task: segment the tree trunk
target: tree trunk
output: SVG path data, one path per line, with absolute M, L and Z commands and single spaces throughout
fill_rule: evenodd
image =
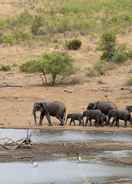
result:
M 51 85 L 54 86 L 55 84 L 57 75 L 55 74 L 52 75 L 52 80 Z
M 40 73 L 40 77 L 42 81 L 42 84 L 44 87 L 45 83 L 42 75 Z
M 45 71 L 43 69 L 43 72 L 42 72 L 45 82 L 46 85 L 48 85 L 48 82 Z

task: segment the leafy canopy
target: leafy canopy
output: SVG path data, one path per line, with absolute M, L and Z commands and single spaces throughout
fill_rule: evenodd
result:
M 51 80 L 52 85 L 54 85 L 56 81 L 58 75 L 65 77 L 68 75 L 72 74 L 73 70 L 73 66 L 72 59 L 69 55 L 65 53 L 53 52 L 54 53 L 50 53 L 42 55 L 39 59 L 35 60 L 32 60 L 25 63 L 20 66 L 20 70 L 27 73 L 33 73 L 37 72 L 39 73 L 43 73 L 44 76 L 46 76 L 46 74 L 50 74 L 51 76 L 52 82 Z

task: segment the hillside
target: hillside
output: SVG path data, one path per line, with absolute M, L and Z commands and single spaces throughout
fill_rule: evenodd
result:
M 117 34 L 117 40 L 119 44 L 126 44 L 128 48 L 132 49 L 132 7 L 131 0 L 70 0 L 53 0 L 49 2 L 48 0 L 0 0 L 0 64 L 9 65 L 11 66 L 11 71 L 5 72 L 0 70 L 0 107 L 1 113 L 0 120 L 1 126 L 17 126 L 28 125 L 32 120 L 32 105 L 34 101 L 46 99 L 52 100 L 54 99 L 64 101 L 67 106 L 68 111 L 82 111 L 89 102 L 97 100 L 110 100 L 116 103 L 121 109 L 128 105 L 132 104 L 132 88 L 126 84 L 131 75 L 132 70 L 131 59 L 121 64 L 114 64 L 106 71 L 104 75 L 94 76 L 88 76 L 89 70 L 93 68 L 95 64 L 99 61 L 101 52 L 97 50 L 98 45 L 101 35 L 104 31 L 115 31 Z M 60 85 L 53 87 L 42 87 L 39 74 L 27 74 L 19 72 L 19 65 L 32 58 L 35 58 L 44 53 L 50 52 L 57 51 L 66 52 L 73 57 L 76 71 L 68 80 L 70 81 L 68 85 Z M 64 45 L 65 41 L 73 38 L 79 38 L 82 42 L 82 47 L 77 51 L 65 50 Z M 31 27 L 34 25 L 35 17 L 39 17 L 40 26 L 36 33 L 34 34 Z M 72 90 L 72 93 L 68 93 L 64 92 L 64 89 Z

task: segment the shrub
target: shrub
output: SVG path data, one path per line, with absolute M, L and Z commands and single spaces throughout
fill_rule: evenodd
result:
M 100 61 L 99 61 L 95 64 L 94 69 L 96 71 L 97 75 L 104 75 L 106 71 L 113 69 L 114 65 L 111 64 L 106 62 L 107 61 L 102 60 Z
M 116 63 L 121 63 L 127 60 L 128 58 L 127 51 L 126 53 L 125 48 L 123 49 L 122 47 L 118 47 L 115 52 L 112 58 L 112 61 Z
M 17 42 L 16 41 L 16 40 L 14 35 L 12 34 L 4 34 L 6 35 L 1 35 L 0 38 L 0 43 L 4 43 L 7 44 L 12 45 Z
M 32 24 L 31 29 L 32 34 L 35 35 L 39 35 L 41 26 L 43 25 L 43 21 L 41 16 L 35 16 L 35 17 Z
M 17 43 L 18 42 L 29 40 L 32 38 L 32 35 L 28 32 L 17 31 L 14 33 L 14 37 Z
M 71 74 L 73 70 L 72 59 L 71 57 L 66 54 L 62 53 L 54 52 L 52 53 L 46 54 L 42 56 L 38 59 L 29 61 L 25 63 L 20 66 L 20 70 L 23 72 L 30 73 L 36 73 L 34 72 L 42 73 L 43 75 L 43 81 L 45 80 L 46 85 L 48 83 L 46 75 L 49 74 L 51 77 L 51 84 L 54 85 L 55 85 L 57 77 L 58 76 L 66 77 L 66 76 Z
M 125 46 L 126 45 L 117 45 L 116 40 L 116 35 L 113 33 L 108 33 L 110 32 L 106 33 L 102 35 L 100 44 L 99 49 L 104 52 L 103 53 L 101 57 L 101 59 L 106 61 L 111 62 L 120 63 L 126 61 L 129 57 L 131 53 L 128 52 Z
M 130 77 L 127 82 L 127 85 L 132 86 L 132 77 Z
M 65 44 L 66 48 L 70 50 L 77 50 L 81 47 L 82 43 L 81 41 L 77 39 L 72 39 L 74 40 L 66 41 Z
M 11 66 L 9 65 L 0 65 L 0 71 L 6 71 L 4 72 L 9 71 L 11 70 Z
M 112 32 L 109 32 L 105 33 L 102 35 L 99 47 L 99 50 L 103 51 L 103 53 L 101 57 L 102 60 L 112 61 L 112 59 L 116 51 L 116 35 Z
M 132 50 L 128 50 L 127 52 L 127 56 L 128 58 L 132 59 Z
M 21 65 L 20 66 L 20 71 L 27 73 L 33 73 L 38 72 L 42 72 L 41 66 L 40 65 L 40 61 L 36 60 L 32 60 L 28 61 L 25 63 Z

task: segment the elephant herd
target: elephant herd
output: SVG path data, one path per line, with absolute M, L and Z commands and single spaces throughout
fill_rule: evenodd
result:
M 49 125 L 52 125 L 51 120 L 51 116 L 55 117 L 59 120 L 60 124 L 59 125 L 63 126 L 67 124 L 69 120 L 70 126 L 73 122 L 74 125 L 85 126 L 97 126 L 95 127 L 104 126 L 115 126 L 119 127 L 120 125 L 120 121 L 121 119 L 124 123 L 124 127 L 126 127 L 128 123 L 128 121 L 131 126 L 132 124 L 132 119 L 131 114 L 132 110 L 132 106 L 125 106 L 127 107 L 123 110 L 118 109 L 116 105 L 111 102 L 105 101 L 98 101 L 91 103 L 89 103 L 84 112 L 75 113 L 71 113 L 66 115 L 66 107 L 64 104 L 64 103 L 57 101 L 50 102 L 46 101 L 42 102 L 35 102 L 33 106 L 33 113 L 35 125 L 37 125 L 37 123 L 36 112 L 39 111 L 40 113 L 39 121 L 39 125 L 42 125 L 42 120 L 43 122 L 44 117 L 46 117 Z

